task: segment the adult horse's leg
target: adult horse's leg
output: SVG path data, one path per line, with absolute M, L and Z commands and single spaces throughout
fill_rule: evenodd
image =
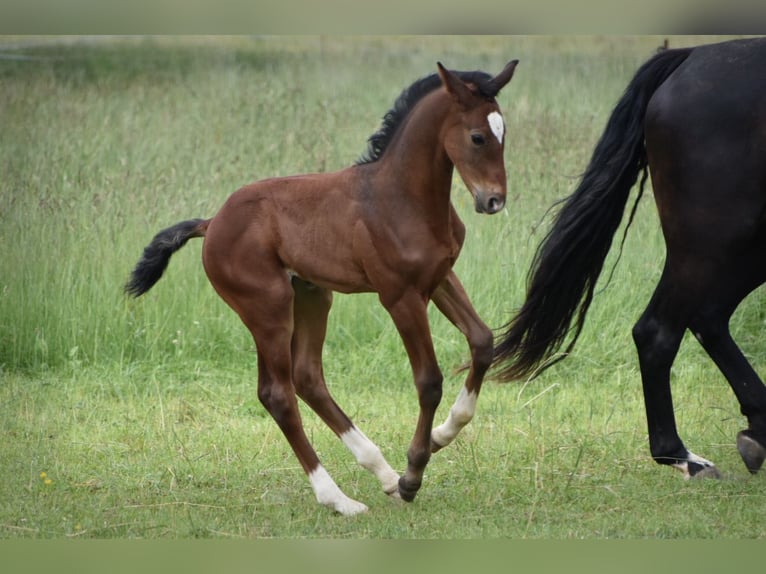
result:
M 292 280 L 295 295 L 294 304 L 294 329 L 292 340 L 293 381 L 298 394 L 342 440 L 352 453 L 360 465 L 374 474 L 380 482 L 386 494 L 398 496 L 398 484 L 399 476 L 385 460 L 379 448 L 358 429 L 332 398 L 326 386 L 322 366 L 322 349 L 325 339 L 328 314 L 332 303 L 332 292 L 308 283 L 296 278 Z
M 688 477 L 700 474 L 719 475 L 712 463 L 691 453 L 685 448 L 677 434 L 670 390 L 669 372 L 685 329 L 690 329 L 726 378 L 740 403 L 741 411 L 748 419 L 748 428 L 737 435 L 737 445 L 747 468 L 752 472 L 758 472 L 766 458 L 766 388 L 732 338 L 728 324 L 731 316 L 741 301 L 764 280 L 758 266 L 762 256 L 762 247 L 751 247 L 749 253 L 738 243 L 738 249 L 725 250 L 730 256 L 712 256 L 712 249 L 701 249 L 705 256 L 683 256 L 683 266 L 680 258 L 670 258 L 650 304 L 634 329 L 634 338 L 638 348 L 648 420 L 651 454 L 657 462 L 674 465 Z M 715 235 L 721 249 L 730 244 L 723 240 L 723 233 Z
M 633 329 L 633 337 L 637 348 L 641 374 L 646 412 L 651 456 L 656 462 L 673 466 L 681 471 L 685 477 L 708 474 L 718 477 L 718 472 L 713 463 L 687 450 L 677 432 L 670 382 L 670 370 L 679 348 L 683 335 L 688 324 L 691 294 L 697 292 L 694 288 L 684 289 L 670 270 L 667 262 L 663 274 L 648 306 Z
M 457 435 L 473 418 L 484 376 L 492 361 L 493 345 L 493 333 L 480 318 L 471 304 L 467 294 L 455 273 L 451 271 L 432 295 L 432 300 L 437 307 L 465 336 L 468 342 L 471 354 L 471 363 L 465 383 L 449 412 L 448 416 L 444 423 L 433 429 L 431 435 L 431 451 L 435 452 L 451 443 Z
M 726 278 L 713 288 L 707 290 L 710 295 L 706 305 L 693 317 L 690 327 L 700 343 L 730 384 L 740 405 L 741 413 L 748 419 L 748 428 L 737 435 L 738 450 L 746 466 L 751 473 L 757 473 L 766 458 L 766 388 L 731 336 L 729 328 L 729 319 L 743 298 L 762 282 L 754 273 L 762 256 L 759 252 L 748 261 L 741 261 L 737 270 L 730 273 L 721 273 L 716 276 Z
M 399 494 L 404 501 L 413 501 L 420 487 L 424 471 L 430 459 L 431 451 L 431 433 L 435 412 L 441 400 L 443 377 L 437 362 L 430 331 L 427 312 L 427 301 L 422 294 L 412 289 L 408 289 L 392 302 L 380 298 L 392 318 L 402 339 L 409 358 L 413 373 L 420 409 L 417 425 L 407 453 L 407 469 L 399 480 Z

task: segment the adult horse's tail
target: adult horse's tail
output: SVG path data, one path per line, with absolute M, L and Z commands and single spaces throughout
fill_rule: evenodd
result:
M 159 232 L 144 250 L 142 257 L 134 269 L 124 289 L 127 294 L 137 297 L 145 293 L 160 279 L 168 265 L 171 255 L 183 247 L 190 238 L 204 236 L 210 220 L 195 219 L 182 222 Z
M 648 102 L 655 91 L 688 56 L 691 48 L 661 51 L 640 67 L 611 114 L 604 131 L 594 150 L 591 160 L 574 193 L 563 201 L 553 225 L 537 249 L 529 272 L 526 299 L 520 310 L 503 328 L 504 332 L 498 335 L 494 350 L 493 365 L 499 368 L 495 375 L 499 380 L 513 380 L 527 377 L 536 371 L 540 372 L 567 355 L 578 339 L 594 293 L 594 289 L 617 229 L 622 219 L 629 193 L 643 170 L 639 200 L 645 183 L 647 162 L 644 144 L 643 122 Z M 564 353 L 555 359 L 551 358 L 569 333 L 574 319 L 573 335 Z

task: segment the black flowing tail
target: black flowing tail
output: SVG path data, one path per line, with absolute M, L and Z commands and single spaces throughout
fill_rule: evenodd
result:
M 161 231 L 154 237 L 149 245 L 145 248 L 141 259 L 134 269 L 124 289 L 127 294 L 137 297 L 147 292 L 160 279 L 168 265 L 171 255 L 183 247 L 190 238 L 204 236 L 210 220 L 195 219 L 182 222 Z
M 501 329 L 505 331 L 498 335 L 494 349 L 493 366 L 499 368 L 494 377 L 501 380 L 521 379 L 540 372 L 567 355 L 578 339 L 593 297 L 595 287 L 614 236 L 621 222 L 630 191 L 643 170 L 639 200 L 645 183 L 647 162 L 644 144 L 643 122 L 649 100 L 655 91 L 691 53 L 692 48 L 662 51 L 640 67 L 611 114 L 604 131 L 595 148 L 589 164 L 574 193 L 564 200 L 551 228 L 537 249 L 528 276 L 526 300 L 513 318 Z M 562 344 L 571 329 L 574 333 L 563 354 L 552 360 L 553 355 Z

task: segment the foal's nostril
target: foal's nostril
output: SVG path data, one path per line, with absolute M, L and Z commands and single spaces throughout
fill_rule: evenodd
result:
M 493 196 L 488 199 L 487 205 L 487 209 L 488 213 L 493 214 L 501 210 L 504 207 L 505 199 L 499 196 Z

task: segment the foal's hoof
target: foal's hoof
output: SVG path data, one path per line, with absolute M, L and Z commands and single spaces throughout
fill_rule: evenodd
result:
M 398 483 L 397 483 L 390 489 L 384 490 L 384 492 L 390 499 L 401 500 L 400 491 L 399 493 Z
M 368 507 L 362 503 L 346 497 L 328 505 L 332 507 L 336 512 L 344 516 L 353 516 L 357 514 L 368 512 Z
M 416 483 L 406 480 L 404 476 L 402 476 L 399 481 L 399 494 L 402 500 L 406 502 L 412 502 L 414 499 L 419 489 L 421 484 L 419 481 Z
M 766 448 L 751 436 L 748 430 L 738 432 L 737 439 L 737 447 L 741 457 L 750 473 L 754 474 L 758 472 L 766 459 Z

